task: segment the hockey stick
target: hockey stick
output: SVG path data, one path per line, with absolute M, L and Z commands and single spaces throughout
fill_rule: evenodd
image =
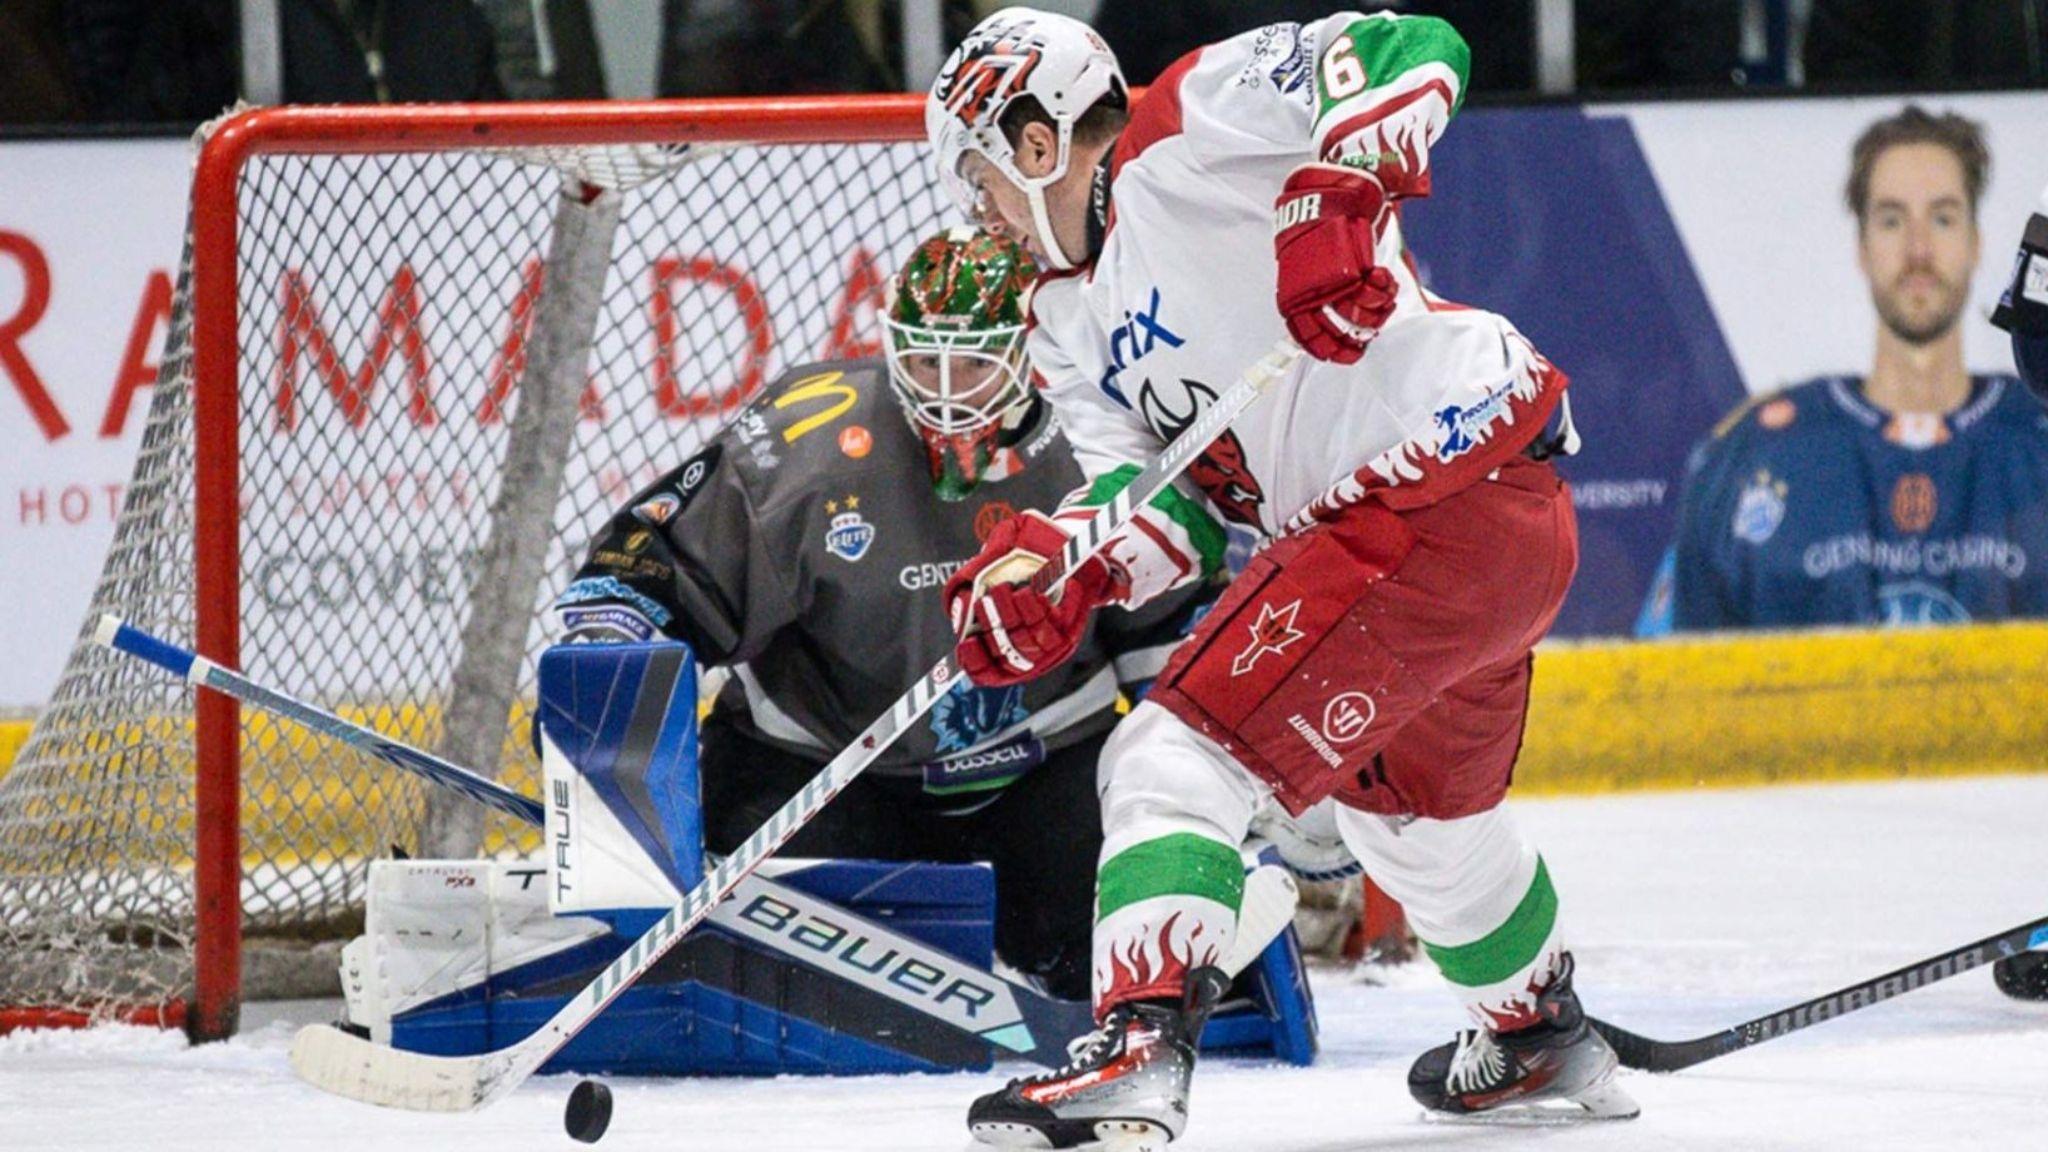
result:
M 292 1065 L 301 1078 L 327 1091 L 372 1103 L 423 1111 L 467 1111 L 491 1104 L 516 1088 L 659 959 L 737 886 L 963 678 L 948 653 L 676 905 L 530 1036 L 506 1048 L 468 1057 L 439 1057 L 389 1049 L 331 1026 L 315 1025 L 301 1030 L 292 1045 Z M 1067 542 L 1056 564 L 1061 577 L 1091 556 L 1140 509 L 1169 484 L 1264 391 L 1292 367 L 1302 352 L 1285 340 L 1253 365 L 1169 444 L 1130 484 L 1105 503 Z
M 849 910 L 762 876 L 751 876 L 708 919 L 721 928 L 822 973 L 872 990 L 965 1035 L 1052 1068 L 1065 1061 L 1067 1040 L 1094 1026 L 1090 1004 L 1055 998 L 976 967 L 915 940 L 897 934 Z M 110 616 L 101 617 L 94 640 L 182 678 L 270 711 L 534 826 L 544 825 L 541 805 L 498 782 L 264 685 Z M 1291 877 L 1270 864 L 1248 875 L 1236 946 L 1219 964 L 1234 977 L 1289 925 L 1298 893 Z M 949 990 L 935 999 L 853 963 L 834 968 L 818 951 L 787 938 L 789 927 L 830 923 L 873 941 L 870 953 L 893 950 L 934 972 L 933 986 Z
M 1730 1028 L 1695 1039 L 1669 1042 L 1647 1038 L 1596 1019 L 1590 1023 L 1610 1043 L 1623 1067 L 1654 1072 L 1675 1072 L 1819 1024 L 2019 953 L 2048 947 L 2048 916 L 2029 923 Z

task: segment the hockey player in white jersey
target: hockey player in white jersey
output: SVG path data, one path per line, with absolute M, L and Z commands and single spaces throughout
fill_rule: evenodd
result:
M 1196 1039 L 1219 984 L 1211 966 L 1233 935 L 1241 874 L 1235 847 L 1268 797 L 1295 813 L 1334 795 L 1344 840 L 1407 914 L 1476 1026 L 1416 1060 L 1409 1088 L 1429 1110 L 1462 1115 L 1541 1109 L 1622 1118 L 1636 1107 L 1613 1083 L 1615 1058 L 1580 1010 L 1548 870 L 1500 806 L 1520 747 L 1534 643 L 1549 629 L 1577 564 L 1570 496 L 1546 457 L 1573 444 L 1561 375 L 1502 317 L 1438 300 L 1423 288 L 1400 240 L 1400 205 L 1430 192 L 1430 151 L 1461 104 L 1469 52 L 1456 32 L 1438 19 L 1342 13 L 1311 24 L 1276 24 L 1197 51 L 1170 67 L 1133 107 L 1108 47 L 1081 22 L 1027 9 L 1005 9 L 981 23 L 947 61 L 927 101 L 927 128 L 941 175 L 964 210 L 1024 240 L 1047 268 L 1034 300 L 1031 353 L 1089 481 L 1055 516 L 1011 519 L 946 586 L 963 666 L 979 684 L 1020 683 L 1061 664 L 1097 606 L 1137 604 L 1220 566 L 1224 533 L 1211 511 L 1260 533 L 1264 544 L 1106 747 L 1093 974 L 1099 1024 L 1063 1071 L 1019 1081 L 974 1103 L 968 1123 L 979 1141 L 1023 1148 L 1166 1142 L 1183 1130 Z M 1071 523 L 1111 496 L 1245 369 L 1285 335 L 1308 354 L 1188 471 L 1194 487 L 1157 500 L 1050 597 L 1016 576 L 1057 553 Z

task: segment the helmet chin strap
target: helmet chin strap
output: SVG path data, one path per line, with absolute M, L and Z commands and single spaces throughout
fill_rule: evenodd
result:
M 1025 189 L 1032 212 L 1034 223 L 1042 243 L 1047 264 L 1057 271 L 1070 271 L 1077 265 L 1063 250 L 1052 226 L 1045 198 L 1043 185 L 1035 184 Z

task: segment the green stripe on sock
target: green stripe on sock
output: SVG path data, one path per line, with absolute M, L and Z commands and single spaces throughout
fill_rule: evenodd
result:
M 1424 942 L 1425 948 L 1448 982 L 1465 987 L 1480 987 L 1504 981 L 1534 961 L 1554 927 L 1558 901 L 1545 864 L 1539 857 L 1537 870 L 1525 896 L 1503 924 L 1483 938 L 1466 945 L 1446 947 Z
M 1116 855 L 1101 867 L 1098 879 L 1098 921 L 1127 906 L 1143 900 L 1167 896 L 1183 896 L 1211 900 L 1235 911 L 1241 902 L 1244 877 L 1243 861 L 1235 849 L 1195 833 L 1178 833 L 1142 842 Z

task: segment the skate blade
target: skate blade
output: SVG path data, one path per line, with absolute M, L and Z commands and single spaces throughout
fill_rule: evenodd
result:
M 1172 1139 L 1171 1134 L 1160 1126 L 1145 1121 L 1108 1120 L 1096 1122 L 1095 1129 L 1098 1142 L 1095 1147 L 1104 1152 L 1164 1152 Z
M 1163 1128 L 1147 1121 L 1129 1120 L 1100 1120 L 1093 1125 L 1095 1140 L 1066 1146 L 1076 1152 L 1163 1152 L 1173 1137 Z M 974 1142 L 970 1149 L 1050 1149 L 1058 1147 L 1046 1134 L 1027 1124 L 972 1124 L 970 1131 Z
M 1634 1119 L 1640 1114 L 1640 1106 L 1629 1093 L 1610 1080 L 1565 1099 L 1525 1104 L 1512 1104 L 1479 1112 L 1455 1113 L 1425 1110 L 1422 1117 L 1428 1122 L 1453 1125 L 1507 1127 L 1557 1127 Z

